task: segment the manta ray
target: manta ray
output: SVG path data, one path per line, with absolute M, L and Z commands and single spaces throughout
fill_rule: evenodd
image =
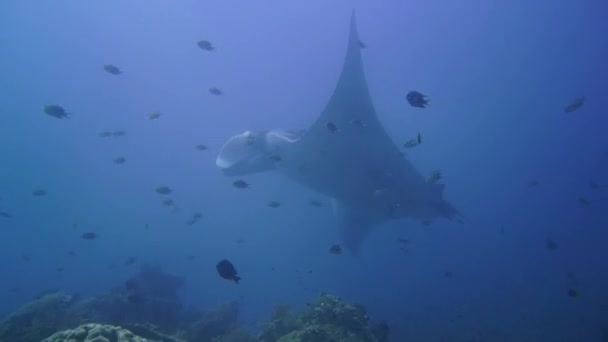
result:
M 256 132 L 248 131 L 234 136 L 225 143 L 216 160 L 216 165 L 225 176 L 242 176 L 272 170 L 282 173 L 292 180 L 315 191 L 332 198 L 343 245 L 353 254 L 358 254 L 363 240 L 373 227 L 389 220 L 408 218 L 426 221 L 439 217 L 451 219 L 460 215 L 442 196 L 444 185 L 426 180 L 406 158 L 382 127 L 372 103 L 363 69 L 360 43 L 353 11 L 350 22 L 350 30 L 346 54 L 338 83 L 325 108 L 309 129 L 305 131 L 284 131 L 280 130 Z

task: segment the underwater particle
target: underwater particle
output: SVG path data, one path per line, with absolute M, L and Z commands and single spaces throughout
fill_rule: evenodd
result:
M 160 118 L 161 114 L 159 111 L 154 111 L 148 114 L 148 119 L 151 120 L 155 120 L 159 118 Z
M 267 206 L 271 208 L 279 208 L 281 206 L 280 202 L 276 201 L 272 201 L 268 202 Z
M 439 181 L 442 177 L 441 172 L 438 170 L 434 170 L 436 171 L 432 171 L 427 178 L 427 183 L 432 184 L 433 184 Z
M 579 293 L 576 289 L 572 289 L 572 288 L 567 291 L 568 296 L 575 298 L 579 296 Z
M 589 183 L 589 187 L 592 189 L 598 189 L 600 187 L 598 183 L 594 181 L 590 181 Z
M 586 99 L 585 96 L 584 96 L 573 99 L 565 108 L 564 111 L 570 113 L 568 112 L 573 112 L 581 108 L 583 105 Z
M 81 239 L 88 240 L 93 240 L 97 238 L 99 236 L 94 232 L 86 232 L 80 235 Z
M 423 225 L 428 227 L 429 226 L 432 224 L 432 220 L 430 219 L 426 219 L 421 221 Z
M 445 277 L 448 278 L 453 278 L 454 274 L 452 271 L 446 271 L 444 274 Z
M 241 237 L 237 239 L 236 242 L 236 243 L 241 244 L 245 243 L 247 240 L 245 238 Z
M 65 254 L 69 257 L 76 257 L 77 254 L 72 250 L 69 251 Z
M 45 113 L 50 116 L 60 119 L 67 118 L 69 119 L 69 116 L 72 114 L 67 112 L 66 111 L 62 106 L 51 104 L 47 104 L 42 107 L 44 113 Z
M 235 181 L 231 184 L 235 187 L 240 189 L 244 189 L 251 188 L 251 184 L 250 184 L 245 181 L 241 179 Z
M 360 48 L 362 49 L 366 48 L 366 44 L 361 41 L 362 40 L 359 40 L 357 41 Z
M 172 206 L 174 205 L 174 201 L 171 199 L 166 199 L 162 201 L 162 204 L 165 206 Z
M 215 48 L 212 44 L 212 43 L 206 40 L 201 40 L 197 42 L 197 46 L 201 49 L 210 52 L 215 50 Z
M 200 145 L 196 145 L 195 148 L 199 151 L 205 151 L 209 148 L 207 146 L 203 144 L 198 144 Z
M 503 226 L 501 226 L 500 231 L 500 233 L 504 233 L 505 231 L 505 227 Z
M 196 258 L 196 256 L 194 255 L 187 255 L 186 258 L 190 261 L 194 261 Z
M 103 66 L 104 71 L 105 71 L 110 74 L 114 75 L 118 75 L 122 74 L 122 71 L 116 66 L 111 64 L 107 64 Z
M 0 211 L 0 217 L 7 219 L 13 218 L 12 217 L 12 215 L 7 212 Z
M 282 157 L 278 155 L 271 155 L 269 158 L 269 160 L 275 163 L 281 162 L 282 161 Z
M 527 187 L 530 188 L 532 188 L 537 186 L 539 185 L 539 181 L 535 180 L 531 180 L 527 183 Z
M 113 163 L 118 165 L 123 164 L 127 161 L 126 160 L 124 157 L 118 157 L 113 160 Z
M 45 190 L 41 189 L 35 189 L 32 193 L 33 196 L 38 197 L 46 196 L 47 194 L 47 192 Z
M 64 269 L 63 267 L 58 267 L 57 269 L 56 267 L 56 272 L 61 273 L 65 270 Z
M 238 283 L 241 278 L 238 274 L 233 264 L 229 261 L 225 259 L 224 259 L 217 263 L 216 268 L 219 275 L 223 278 L 229 280 L 233 280 L 235 283 L 239 284 Z
M 111 136 L 120 137 L 124 136 L 128 133 L 126 131 L 122 130 L 117 130 L 110 133 L 113 135 Z
M 406 96 L 406 98 L 409 104 L 414 107 L 421 108 L 426 108 L 427 105 L 430 100 L 424 95 L 421 93 L 417 91 L 410 91 Z
M 223 94 L 223 93 L 219 88 L 215 87 L 210 87 L 212 88 L 209 88 L 210 95 L 211 94 L 215 96 L 219 96 Z
M 21 255 L 21 260 L 24 261 L 28 262 L 31 261 L 31 254 L 27 253 L 25 253 Z
M 112 132 L 108 131 L 101 131 L 103 132 L 99 132 L 98 135 L 99 137 L 104 138 L 112 136 Z
M 167 186 L 160 186 L 155 189 L 155 190 L 158 194 L 165 195 L 171 194 L 172 193 L 172 189 Z
M 311 200 L 310 203 L 311 206 L 316 207 L 322 207 L 322 202 L 321 202 L 318 200 Z
M 558 248 L 558 244 L 550 238 L 546 238 L 545 240 L 545 244 L 546 248 L 550 250 L 554 250 Z
M 133 264 L 137 261 L 137 257 L 133 256 L 131 256 L 127 258 L 124 263 L 125 266 L 129 266 Z
M 580 197 L 579 196 L 578 201 L 581 205 L 588 206 L 592 203 L 591 202 L 585 198 L 584 197 Z
M 343 248 L 339 245 L 335 244 L 337 245 L 333 245 L 329 248 L 329 252 L 332 254 L 337 255 L 342 254 L 343 250 Z
M 329 132 L 333 134 L 339 132 L 339 130 L 335 123 L 331 122 L 328 122 L 326 125 L 327 128 Z

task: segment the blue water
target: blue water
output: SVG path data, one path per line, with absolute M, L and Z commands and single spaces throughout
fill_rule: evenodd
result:
M 57 288 L 86 296 L 100 294 L 128 278 L 139 265 L 124 266 L 127 257 L 159 262 L 165 271 L 185 277 L 182 301 L 205 309 L 236 298 L 241 303 L 241 322 L 252 329 L 267 318 L 273 304 L 284 301 L 300 307 L 322 290 L 365 305 L 373 319 L 388 321 L 393 340 L 466 341 L 601 341 L 602 329 L 608 330 L 608 117 L 608 40 L 607 3 L 603 1 L 383 1 L 223 1 L 165 0 L 95 1 L 7 0 L 0 2 L 0 100 L 0 210 L 13 216 L 0 219 L 0 314 L 5 316 L 43 290 Z M 330 254 L 327 249 L 340 240 L 329 200 L 273 172 L 250 176 L 253 188 L 244 192 L 231 186 L 233 179 L 222 176 L 214 164 L 218 151 L 229 137 L 245 130 L 308 128 L 321 112 L 335 86 L 344 56 L 351 10 L 356 9 L 366 74 L 378 116 L 393 139 L 399 144 L 422 131 L 424 144 L 405 153 L 423 174 L 440 168 L 446 184 L 446 197 L 467 217 L 464 224 L 440 220 L 427 227 L 413 220 L 392 221 L 375 229 L 365 242 L 360 257 Z M 237 286 L 218 277 L 214 266 L 221 258 L 231 259 L 244 280 Z M 409 106 L 404 95 L 415 88 L 431 97 L 430 108 L 420 110 Z M 46 103 L 60 104 L 73 114 L 71 120 L 60 120 L 44 114 L 40 108 Z M 174 189 L 175 208 L 164 207 L 154 189 L 164 184 Z M 578 96 L 587 96 L 584 106 L 573 113 L 564 113 L 564 107 Z M 218 49 L 210 54 L 195 46 L 198 39 L 210 40 Z M 126 130 L 126 137 L 99 138 L 99 131 Z M 125 72 L 117 77 L 103 71 L 103 64 L 115 64 Z M 205 218 L 190 227 L 185 222 L 198 210 Z M 407 255 L 399 249 L 398 237 L 411 240 Z M 79 236 L 94 230 L 100 237 L 88 242 Z M 225 94 L 212 97 L 207 90 L 216 85 Z M 268 200 L 281 201 L 281 209 L 267 208 Z M 37 188 L 47 190 L 46 197 L 31 196 Z M 547 237 L 559 244 L 557 249 L 546 248 Z M 147 120 L 151 111 L 161 112 L 159 120 Z M 325 204 L 319 209 L 308 204 L 314 198 Z M 128 162 L 118 166 L 112 161 L 122 155 Z M 210 147 L 205 152 L 195 150 L 198 143 Z M 578 297 L 568 297 L 568 289 L 578 290 Z M 539 186 L 528 188 L 529 181 L 538 180 Z M 586 198 L 591 205 L 582 205 L 577 198 Z

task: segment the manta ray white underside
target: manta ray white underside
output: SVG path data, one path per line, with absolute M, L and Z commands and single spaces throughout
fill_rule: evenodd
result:
M 346 56 L 338 83 L 326 107 L 309 130 L 300 132 L 279 131 L 257 132 L 248 131 L 232 137 L 223 147 L 216 161 L 217 166 L 226 176 L 241 176 L 264 171 L 277 170 L 297 182 L 334 199 L 335 207 L 344 246 L 356 255 L 364 238 L 373 227 L 386 220 L 404 218 L 428 220 L 438 217 L 452 218 L 459 213 L 442 197 L 443 185 L 427 182 L 408 160 L 386 133 L 377 117 L 369 92 L 363 69 L 360 44 L 353 12 L 350 23 L 350 31 Z

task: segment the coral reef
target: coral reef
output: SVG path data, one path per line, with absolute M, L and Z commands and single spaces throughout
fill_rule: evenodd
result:
M 43 342 L 157 342 L 157 341 L 144 338 L 135 335 L 130 331 L 121 327 L 91 323 L 89 324 L 82 325 L 74 329 L 58 332 L 41 341 Z
M 372 327 L 369 322 L 369 318 L 362 306 L 348 303 L 334 296 L 326 294 L 321 294 L 314 305 L 306 309 L 298 316 L 291 315 L 283 309 L 275 310 L 276 313 L 269 323 L 264 326 L 258 339 L 263 342 L 384 342 L 388 341 L 388 326 L 384 323 Z
M 238 306 L 236 302 L 232 302 L 220 306 L 207 312 L 196 322 L 191 326 L 187 333 L 188 341 L 206 342 L 217 341 L 217 338 L 230 332 L 237 327 L 238 310 Z

